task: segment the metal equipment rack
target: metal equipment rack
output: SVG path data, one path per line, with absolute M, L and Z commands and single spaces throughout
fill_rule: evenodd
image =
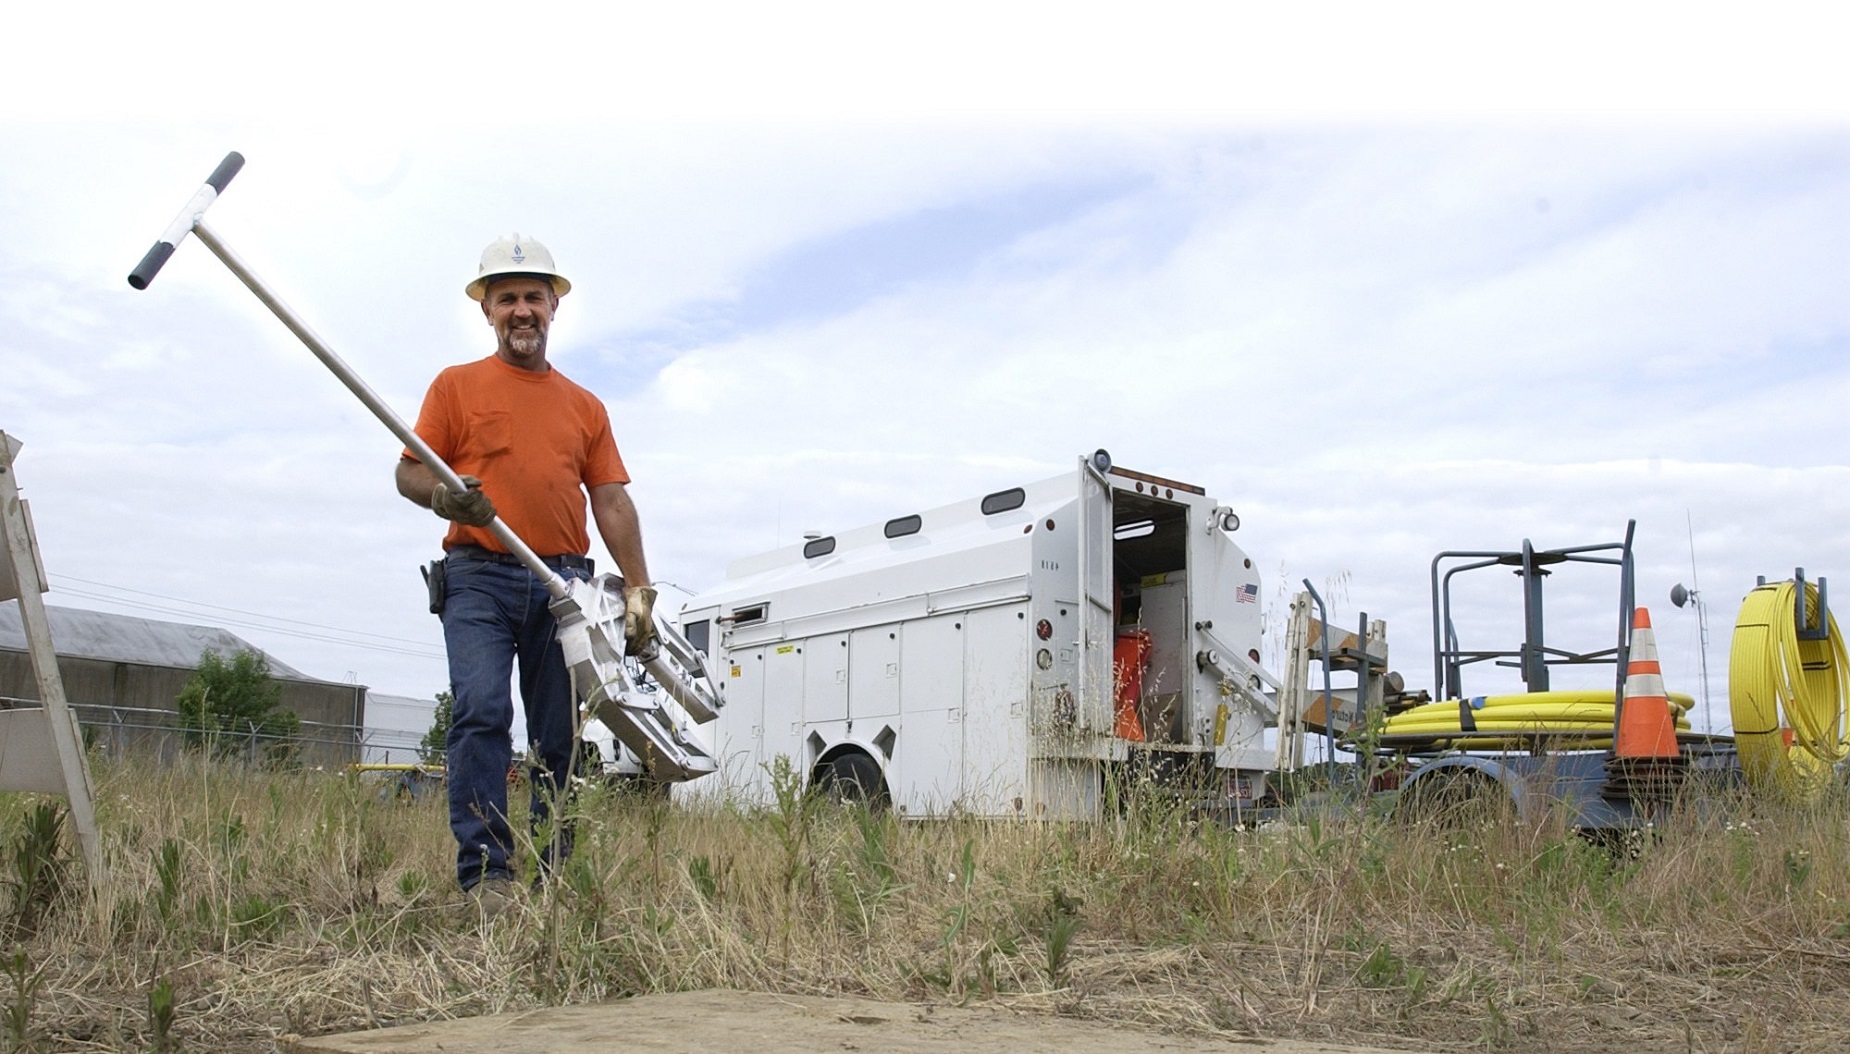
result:
M 1616 670 L 1615 691 L 1622 696 L 1630 646 L 1631 609 L 1636 605 L 1632 545 L 1636 522 L 1628 520 L 1623 541 L 1537 551 L 1527 538 L 1519 551 L 1446 551 L 1435 556 L 1431 569 L 1434 654 L 1434 686 L 1439 698 L 1463 698 L 1462 673 L 1464 666 L 1488 660 L 1520 669 L 1526 689 L 1532 693 L 1550 690 L 1550 666 L 1614 663 Z M 1543 585 L 1552 568 L 1569 562 L 1619 567 L 1620 572 L 1618 634 L 1615 647 L 1580 654 L 1545 644 Z M 1451 610 L 1451 579 L 1463 572 L 1498 566 L 1511 567 L 1522 582 L 1524 609 L 1524 642 L 1516 650 L 1468 649 L 1460 648 Z M 1446 568 L 1447 561 L 1470 561 Z

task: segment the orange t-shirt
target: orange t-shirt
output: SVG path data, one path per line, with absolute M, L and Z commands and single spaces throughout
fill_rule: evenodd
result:
M 585 488 L 630 481 L 613 437 L 606 408 L 596 396 L 563 376 L 556 368 L 540 373 L 516 368 L 493 356 L 444 369 L 429 388 L 414 431 L 459 475 L 476 475 L 506 525 L 540 556 L 588 553 Z M 452 523 L 443 543 L 446 550 L 465 543 L 505 552 L 505 547 L 487 530 Z

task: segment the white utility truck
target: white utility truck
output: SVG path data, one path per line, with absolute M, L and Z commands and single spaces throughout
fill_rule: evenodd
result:
M 826 535 L 732 564 L 724 585 L 693 598 L 682 610 L 679 625 L 721 688 L 718 719 L 696 730 L 709 744 L 718 771 L 677 785 L 676 795 L 770 801 L 774 760 L 783 755 L 806 783 L 887 802 L 901 814 L 1081 819 L 1101 816 L 1109 775 L 1192 781 L 1201 791 L 1251 802 L 1278 761 L 1260 737 L 1278 716 L 1266 689 L 1279 683 L 1260 667 L 1261 595 L 1258 570 L 1231 538 L 1239 517 L 1198 487 L 1115 467 L 1101 450 L 1064 475 L 835 535 Z

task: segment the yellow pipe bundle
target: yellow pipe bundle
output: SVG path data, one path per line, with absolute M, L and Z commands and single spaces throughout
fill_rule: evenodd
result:
M 1491 748 L 1522 745 L 1538 736 L 1571 737 L 1576 748 L 1596 749 L 1610 745 L 1615 721 L 1614 693 L 1609 690 L 1573 690 L 1474 697 L 1466 701 L 1475 730 L 1463 728 L 1460 700 L 1429 702 L 1387 717 L 1382 733 L 1389 741 L 1423 739 L 1448 742 L 1452 745 Z M 1672 692 L 1669 697 L 1679 733 L 1690 731 L 1687 715 L 1694 701 L 1687 695 Z
M 1790 581 L 1758 587 L 1745 597 L 1733 634 L 1729 679 L 1731 712 L 1739 755 L 1745 776 L 1754 788 L 1800 799 L 1813 798 L 1829 784 L 1834 765 L 1850 755 L 1844 717 L 1850 671 L 1844 641 L 1832 616 L 1824 620 L 1827 632 L 1816 639 L 1800 639 L 1801 628 L 1817 631 L 1817 589 L 1813 583 L 1803 583 L 1810 627 L 1799 626 L 1796 609 L 1798 583 Z

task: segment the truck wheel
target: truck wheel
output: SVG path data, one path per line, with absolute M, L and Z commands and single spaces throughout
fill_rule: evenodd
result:
M 578 758 L 578 764 L 574 775 L 589 782 L 602 778 L 604 769 L 602 755 L 596 743 L 581 740 Z
M 1411 824 L 1427 823 L 1453 827 L 1473 827 L 1497 825 L 1508 821 L 1515 813 L 1515 804 L 1503 786 L 1494 779 L 1479 772 L 1439 773 L 1412 781 L 1401 789 L 1393 811 L 1394 817 L 1401 822 Z
M 878 765 L 868 756 L 857 751 L 849 751 L 831 759 L 820 775 L 819 786 L 833 799 L 844 803 L 861 804 L 873 809 L 883 808 L 887 802 L 887 794 Z

